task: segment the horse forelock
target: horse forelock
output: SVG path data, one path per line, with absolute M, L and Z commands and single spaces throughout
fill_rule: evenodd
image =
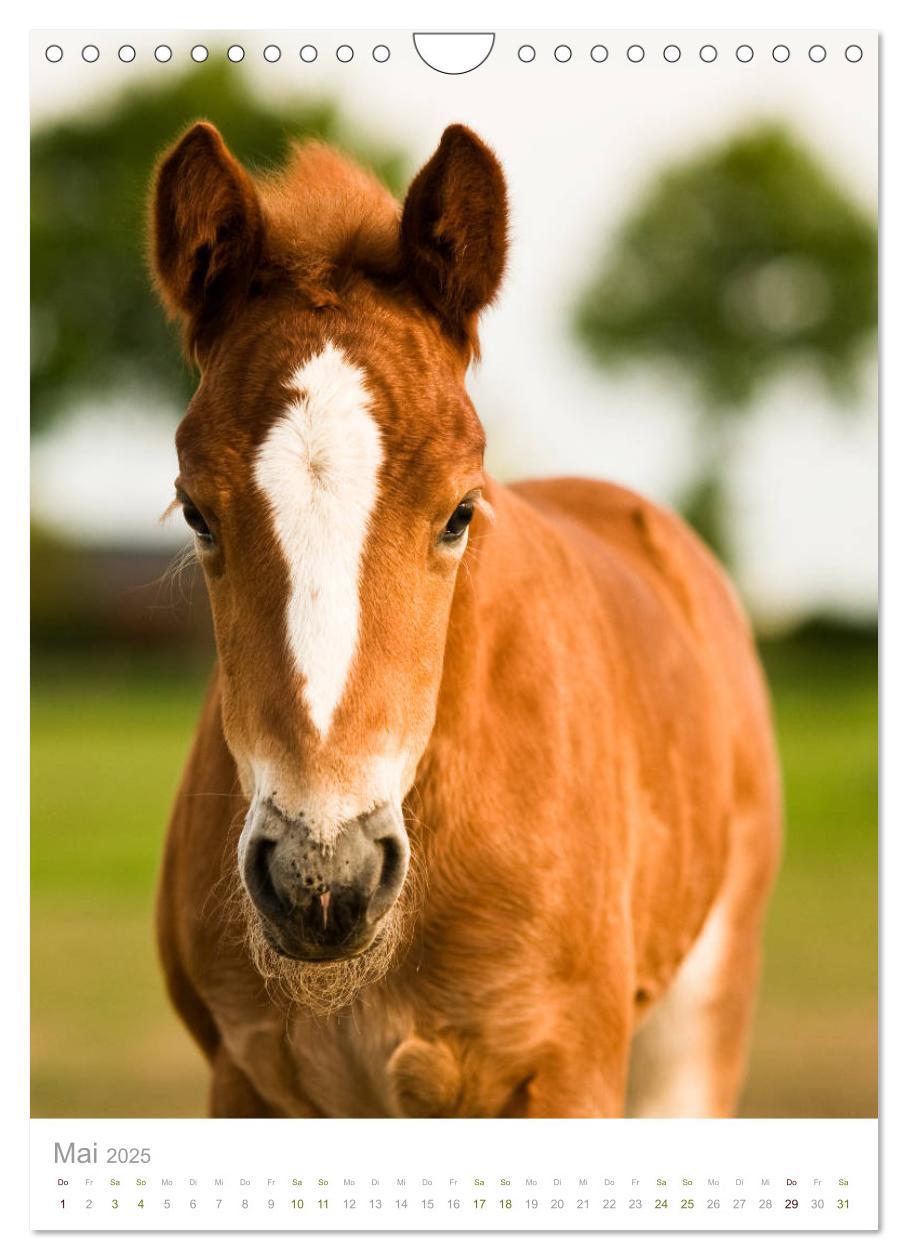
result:
M 394 275 L 400 264 L 399 228 L 401 213 L 400 204 L 378 178 L 341 152 L 321 142 L 313 141 L 295 145 L 284 169 L 259 178 L 256 183 L 264 218 L 266 259 L 301 282 L 302 287 L 316 285 L 341 267 L 384 276 Z

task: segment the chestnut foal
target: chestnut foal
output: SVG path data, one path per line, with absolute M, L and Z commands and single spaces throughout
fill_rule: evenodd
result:
M 299 146 L 284 172 L 254 178 L 232 157 L 215 127 L 200 121 L 160 161 L 152 199 L 152 261 L 158 289 L 202 375 L 178 434 L 178 493 L 210 594 L 219 659 L 170 825 L 159 898 L 159 942 L 171 998 L 211 1064 L 213 1116 L 621 1116 L 720 1116 L 732 1113 L 745 1067 L 765 905 L 777 862 L 781 816 L 776 758 L 764 684 L 744 616 L 718 565 L 678 517 L 615 485 L 571 478 L 501 486 L 483 471 L 484 432 L 464 388 L 480 312 L 496 295 L 506 262 L 506 185 L 496 156 L 464 126 L 450 126 L 401 205 L 370 175 L 327 146 Z

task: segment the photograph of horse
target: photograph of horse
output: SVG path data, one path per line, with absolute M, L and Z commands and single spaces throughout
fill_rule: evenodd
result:
M 576 1117 L 733 1115 L 745 1075 L 765 912 L 781 850 L 780 784 L 767 691 L 744 613 L 717 561 L 678 515 L 612 483 L 565 478 L 501 485 L 483 470 L 484 430 L 466 392 L 465 372 L 478 351 L 478 316 L 495 299 L 506 267 L 508 216 L 505 177 L 495 154 L 465 126 L 451 125 L 399 204 L 377 179 L 336 150 L 313 141 L 297 147 L 285 170 L 254 177 L 233 157 L 214 125 L 198 121 L 159 162 L 153 182 L 149 251 L 156 287 L 201 378 L 177 434 L 177 494 L 209 592 L 218 658 L 170 824 L 158 897 L 158 941 L 171 1000 L 211 1065 L 211 1116 Z

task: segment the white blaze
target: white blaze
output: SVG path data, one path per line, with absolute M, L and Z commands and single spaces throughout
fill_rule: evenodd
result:
M 304 695 L 314 724 L 324 738 L 343 692 L 357 644 L 360 603 L 359 579 L 361 555 L 372 510 L 378 494 L 378 476 L 383 457 L 380 432 L 370 412 L 371 400 L 361 371 L 330 341 L 323 350 L 297 370 L 288 385 L 300 394 L 271 428 L 256 457 L 254 480 L 271 505 L 274 524 L 289 571 L 290 593 L 287 610 L 287 638 L 292 657 L 304 681 Z

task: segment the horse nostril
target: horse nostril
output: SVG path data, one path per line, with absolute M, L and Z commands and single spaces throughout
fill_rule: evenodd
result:
M 246 884 L 253 901 L 263 914 L 270 916 L 280 916 L 286 912 L 286 905 L 275 884 L 271 867 L 278 843 L 264 837 L 252 839 L 249 846 L 244 871 Z
M 407 856 L 405 848 L 400 838 L 394 834 L 380 838 L 377 842 L 383 851 L 383 860 L 379 886 L 397 882 L 406 864 Z
M 382 851 L 382 864 L 378 884 L 369 902 L 367 920 L 371 923 L 382 917 L 390 908 L 398 896 L 406 874 L 409 856 L 409 847 L 405 838 L 395 834 L 386 834 L 375 841 Z

